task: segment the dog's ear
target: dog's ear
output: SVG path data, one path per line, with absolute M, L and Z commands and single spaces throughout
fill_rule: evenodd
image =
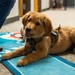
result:
M 25 15 L 23 15 L 22 19 L 22 23 L 25 27 L 28 17 L 29 19 L 30 13 L 30 12 L 26 13 Z
M 46 33 L 46 35 L 50 35 L 51 32 L 53 27 L 52 26 L 51 20 L 47 17 L 45 15 L 43 19 L 44 26 Z

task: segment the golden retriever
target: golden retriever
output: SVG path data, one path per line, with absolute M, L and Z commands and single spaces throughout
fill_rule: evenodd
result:
M 41 13 L 37 12 L 29 12 L 25 14 L 22 19 L 23 26 L 21 30 L 22 37 L 24 34 L 24 38 L 26 38 L 26 42 L 25 46 L 22 47 L 17 49 L 10 53 L 4 54 L 2 57 L 3 61 L 4 59 L 8 59 L 19 56 L 26 55 L 25 57 L 19 60 L 17 65 L 19 66 L 23 66 L 28 64 L 30 63 L 46 57 L 49 54 L 54 54 L 63 52 L 67 50 L 71 45 L 71 44 L 75 42 L 75 28 L 65 27 L 61 28 L 63 27 L 58 27 L 57 29 L 53 29 L 51 21 L 47 16 Z M 35 51 L 35 52 L 32 51 L 36 50 Z M 24 33 L 22 32 L 25 31 Z

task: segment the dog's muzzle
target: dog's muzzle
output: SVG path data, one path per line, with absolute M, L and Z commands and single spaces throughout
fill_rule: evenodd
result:
M 31 29 L 30 28 L 26 28 L 25 33 L 26 31 L 25 35 L 26 37 L 30 37 L 32 35 L 30 33 Z

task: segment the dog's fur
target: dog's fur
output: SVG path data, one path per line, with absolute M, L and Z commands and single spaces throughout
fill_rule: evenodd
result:
M 75 43 L 75 28 L 67 27 L 63 27 L 63 28 L 61 27 L 60 29 L 56 29 L 56 31 L 57 31 L 59 35 L 58 34 L 58 39 L 55 44 L 51 47 L 50 48 L 51 44 L 51 40 L 52 40 L 50 36 L 51 32 L 53 29 L 52 24 L 49 18 L 45 15 L 41 13 L 35 12 L 28 12 L 28 13 L 24 15 L 22 19 L 23 27 L 21 30 L 22 37 L 24 33 L 25 35 L 24 38 L 26 37 L 27 38 L 35 38 L 33 39 L 43 38 L 37 43 L 36 43 L 35 47 L 36 51 L 34 52 L 31 51 L 31 46 L 29 42 L 26 42 L 26 45 L 22 47 L 17 49 L 18 50 L 14 50 L 14 52 L 8 53 L 3 55 L 2 58 L 3 59 L 8 59 L 19 56 L 24 55 L 25 55 L 27 56 L 19 60 L 17 65 L 20 66 L 26 65 L 32 62 L 36 61 L 45 57 L 49 54 L 53 54 L 60 53 L 65 51 L 70 47 L 72 43 Z M 23 31 L 24 31 L 26 32 L 23 33 Z

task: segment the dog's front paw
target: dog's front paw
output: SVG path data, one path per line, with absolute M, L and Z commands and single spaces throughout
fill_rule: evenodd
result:
M 4 60 L 9 59 L 9 55 L 5 54 L 2 56 L 2 60 Z
M 2 60 L 6 60 L 11 58 L 11 54 L 10 53 L 6 53 L 8 54 L 4 54 L 2 57 Z
M 17 64 L 17 66 L 24 66 L 28 64 L 27 60 L 25 59 L 20 59 Z

